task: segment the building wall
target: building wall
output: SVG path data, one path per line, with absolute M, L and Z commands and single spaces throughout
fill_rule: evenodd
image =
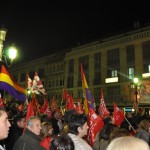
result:
M 66 88 L 68 92 L 72 94 L 73 97 L 76 101 L 78 98 L 82 99 L 82 87 L 80 69 L 80 62 L 84 63 L 83 68 L 85 70 L 85 74 L 87 78 L 89 88 L 96 101 L 97 105 L 99 104 L 100 88 L 102 88 L 105 100 L 108 105 L 112 105 L 112 102 L 125 105 L 132 104 L 134 100 L 133 95 L 133 91 L 130 87 L 131 80 L 129 80 L 128 75 L 128 66 L 135 68 L 134 76 L 138 76 L 141 81 L 142 79 L 142 73 L 145 73 L 143 67 L 143 50 L 142 43 L 146 41 L 150 41 L 150 27 L 146 27 L 139 29 L 103 39 L 87 44 L 73 48 L 68 51 L 68 50 L 62 54 L 55 54 L 35 60 L 21 64 L 17 65 L 11 69 L 11 73 L 16 76 L 19 83 L 25 87 L 25 81 L 20 81 L 22 72 L 25 74 L 31 71 L 37 71 L 41 68 L 45 69 L 44 76 L 40 78 L 44 84 L 46 90 L 48 94 L 48 98 L 50 99 L 54 96 L 58 103 L 60 103 L 62 99 L 61 97 L 63 88 Z M 131 46 L 129 45 L 133 45 L 134 49 L 135 61 L 131 64 L 127 62 L 127 46 Z M 118 74 L 118 82 L 112 83 L 106 83 L 104 79 L 112 77 L 110 73 L 113 70 L 117 70 Z M 117 60 L 117 56 L 119 54 L 118 63 L 110 64 L 110 55 L 112 51 L 112 58 L 115 56 Z M 95 59 L 97 55 L 100 55 L 100 68 L 95 67 L 96 61 Z M 100 74 L 100 79 L 97 78 L 95 73 Z M 150 65 L 150 58 L 146 63 Z M 112 63 L 116 59 L 112 59 Z M 60 80 L 62 84 L 60 86 Z

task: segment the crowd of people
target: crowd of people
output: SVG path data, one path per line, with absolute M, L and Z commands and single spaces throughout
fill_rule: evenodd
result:
M 0 150 L 132 150 L 150 150 L 150 121 L 145 117 L 141 117 L 138 121 L 131 115 L 133 114 L 126 113 L 126 117 L 120 126 L 115 125 L 113 118 L 111 115 L 104 118 L 104 125 L 102 129 L 96 134 L 95 140 L 93 145 L 90 145 L 87 139 L 88 131 L 87 117 L 84 113 L 80 114 L 76 112 L 77 111 L 73 109 L 67 110 L 63 116 L 60 110 L 56 110 L 52 113 L 52 117 L 50 118 L 45 114 L 39 114 L 35 116 L 31 116 L 26 121 L 26 114 L 15 110 L 15 114 L 8 113 L 8 109 L 0 108 L 0 140 L 1 145 L 0 146 Z M 125 120 L 128 119 L 129 123 Z

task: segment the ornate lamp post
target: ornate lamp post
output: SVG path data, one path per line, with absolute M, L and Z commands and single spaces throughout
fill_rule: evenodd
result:
M 135 104 L 134 102 L 135 112 L 137 116 L 138 110 L 138 96 L 139 90 L 138 92 L 140 85 L 139 84 L 139 80 L 136 76 L 133 80 L 132 84 L 131 82 L 131 87 L 134 91 L 135 97 Z
M 9 54 L 10 64 L 7 63 L 6 56 L 4 54 L 3 47 L 3 43 L 5 40 L 6 35 L 7 31 L 6 29 L 2 27 L 1 29 L 0 27 L 0 69 L 2 64 L 3 64 L 7 66 L 8 67 L 10 67 L 11 66 L 14 59 L 16 57 L 17 51 L 14 47 L 11 47 L 9 50 Z M 2 90 L 0 90 L 1 97 L 3 98 L 3 95 L 4 91 Z
M 11 46 L 9 50 L 7 51 L 9 51 L 8 55 L 10 60 L 10 64 L 7 63 L 6 56 L 4 55 L 3 48 L 3 43 L 5 40 L 6 35 L 7 31 L 6 29 L 2 27 L 1 29 L 0 27 L 0 62 L 2 62 L 8 66 L 9 68 L 11 66 L 13 61 L 15 58 L 17 54 L 17 51 L 15 47 L 13 46 Z

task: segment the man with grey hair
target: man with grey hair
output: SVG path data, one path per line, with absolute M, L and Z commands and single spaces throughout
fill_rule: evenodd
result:
M 41 147 L 40 143 L 40 139 L 41 141 L 39 134 L 40 136 L 41 126 L 41 122 L 39 117 L 33 116 L 29 118 L 26 123 L 26 127 L 23 134 L 18 140 L 15 144 L 13 150 L 32 150 L 30 149 L 35 150 L 45 150 L 45 148 Z
M 7 138 L 9 133 L 9 129 L 11 125 L 8 119 L 8 115 L 5 109 L 0 107 L 0 140 L 6 139 Z M 4 149 L 0 144 L 0 150 L 4 150 Z

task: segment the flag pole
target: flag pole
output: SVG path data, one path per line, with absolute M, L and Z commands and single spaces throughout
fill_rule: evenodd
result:
M 135 129 L 133 127 L 126 117 L 124 117 L 127 122 L 131 127 L 135 133 L 136 133 Z

